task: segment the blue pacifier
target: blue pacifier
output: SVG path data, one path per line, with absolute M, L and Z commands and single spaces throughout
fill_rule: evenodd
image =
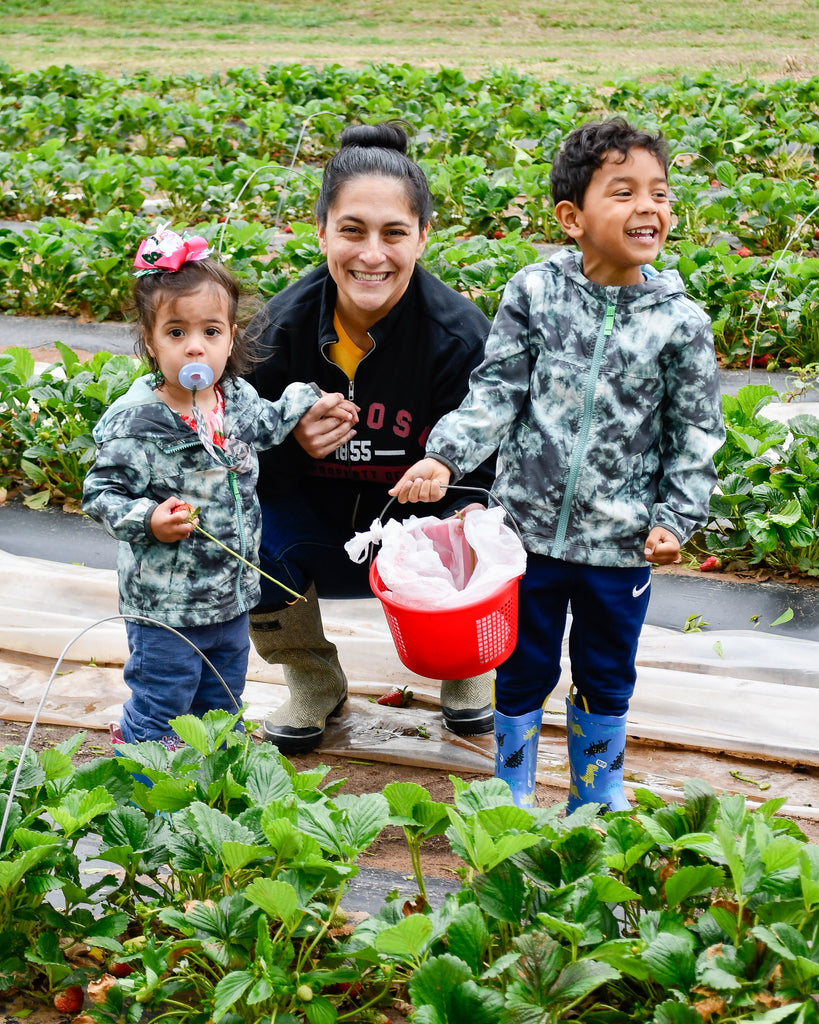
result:
M 178 381 L 180 385 L 192 391 L 202 390 L 209 387 L 213 383 L 214 377 L 213 370 L 206 364 L 194 362 L 185 365 L 181 368 L 178 374 Z

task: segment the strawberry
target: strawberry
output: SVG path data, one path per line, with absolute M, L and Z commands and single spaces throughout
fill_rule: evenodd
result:
M 133 973 L 134 968 L 130 963 L 119 961 L 113 961 L 109 966 L 109 970 L 112 975 L 118 978 L 123 978 Z
M 737 255 L 741 257 L 747 257 L 751 255 L 750 250 L 746 247 L 742 246 L 737 251 Z
M 700 571 L 707 572 L 719 569 L 721 566 L 720 560 L 715 556 L 709 556 L 699 566 Z
M 174 514 L 180 511 L 185 511 L 187 514 L 187 522 L 197 525 L 200 508 L 192 506 L 188 503 L 181 502 L 171 508 L 171 514 Z
M 376 703 L 383 706 L 400 707 L 404 707 L 408 705 L 413 697 L 413 692 L 406 687 L 401 688 L 393 687 L 377 699 Z
M 56 993 L 53 1000 L 54 1006 L 59 1012 L 69 1014 L 75 1014 L 79 1012 L 83 1005 L 84 1001 L 84 993 L 82 987 L 78 985 L 72 985 L 61 991 Z
M 502 239 L 505 237 L 505 233 L 501 230 L 496 230 L 493 234 L 492 238 L 498 239 Z

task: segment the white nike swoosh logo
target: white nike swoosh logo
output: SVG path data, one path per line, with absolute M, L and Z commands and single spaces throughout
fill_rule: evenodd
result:
M 637 598 L 643 594 L 650 585 L 650 579 L 645 584 L 640 587 L 639 588 L 635 586 L 632 591 L 632 597 Z

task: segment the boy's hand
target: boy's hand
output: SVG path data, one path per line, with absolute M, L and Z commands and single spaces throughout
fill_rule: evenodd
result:
M 358 407 L 339 393 L 326 393 L 322 392 L 322 396 L 301 418 L 293 429 L 292 433 L 298 444 L 313 458 L 323 458 L 354 437 L 356 432 L 351 428 L 358 420 Z
M 190 507 L 175 496 L 167 499 L 155 508 L 150 520 L 150 529 L 156 540 L 165 543 L 173 543 L 188 537 L 195 528 L 195 524 L 190 521 L 189 513 Z
M 646 561 L 660 565 L 668 565 L 679 561 L 680 555 L 680 543 L 677 537 L 664 527 L 656 526 L 651 530 L 645 543 L 644 554 Z
M 444 464 L 433 458 L 426 458 L 421 460 L 407 470 L 401 479 L 389 490 L 389 494 L 397 499 L 399 503 L 423 501 L 427 502 L 440 500 L 444 496 L 443 488 L 448 484 L 451 477 L 451 472 Z

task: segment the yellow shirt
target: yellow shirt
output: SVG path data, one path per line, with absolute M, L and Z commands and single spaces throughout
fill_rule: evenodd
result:
M 345 372 L 349 380 L 353 380 L 357 366 L 366 353 L 356 345 L 343 328 L 337 314 L 334 313 L 334 327 L 338 337 L 338 341 L 328 346 L 328 354 L 331 360 Z

